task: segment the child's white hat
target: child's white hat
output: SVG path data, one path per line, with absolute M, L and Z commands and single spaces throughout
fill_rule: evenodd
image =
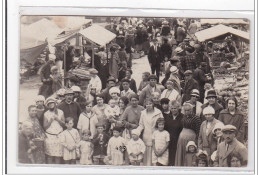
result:
M 213 135 L 214 134 L 216 129 L 218 129 L 218 128 L 222 130 L 222 129 L 224 126 L 225 125 L 221 122 L 217 122 L 214 127 L 212 131 Z
M 120 89 L 117 87 L 112 87 L 109 91 L 110 96 L 113 92 L 114 93 L 120 94 Z
M 134 129 L 130 132 L 133 134 L 140 136 L 140 131 L 138 129 Z
M 197 150 L 197 146 L 194 141 L 189 141 L 186 146 L 186 152 L 188 152 L 189 145 L 190 146 L 194 146 Z

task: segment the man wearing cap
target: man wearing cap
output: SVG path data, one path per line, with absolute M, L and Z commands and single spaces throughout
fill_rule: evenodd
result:
M 203 49 L 201 45 L 202 44 L 196 44 L 194 45 L 195 51 L 194 53 L 195 57 L 196 65 L 198 68 L 201 64 L 201 62 L 205 62 L 206 63 L 205 68 L 205 72 L 206 74 L 210 73 L 211 68 L 210 67 L 210 62 L 208 56 L 205 55 L 203 51 Z
M 69 76 L 65 78 L 67 81 L 65 84 L 66 84 L 66 87 L 70 88 L 75 85 L 77 86 L 78 85 L 80 81 L 76 76 L 72 75 Z
M 158 43 L 157 39 L 152 40 L 153 44 L 150 46 L 148 54 L 148 59 L 151 69 L 152 74 L 155 74 L 156 71 L 157 80 L 159 83 L 159 80 L 161 64 L 163 61 L 163 57 L 161 48 L 158 44 Z
M 86 99 L 85 97 L 81 95 L 81 88 L 78 86 L 72 86 L 71 89 L 73 90 L 74 94 L 74 101 L 78 103 L 80 106 L 83 111 L 85 108 L 86 103 Z
M 121 80 L 123 90 L 121 92 L 120 96 L 123 97 L 124 96 L 128 98 L 128 99 L 134 94 L 135 94 L 133 90 L 131 89 L 130 88 L 130 80 L 126 78 L 125 78 Z
M 242 157 L 241 164 L 243 166 L 247 166 L 248 155 L 248 151 L 246 147 L 240 142 L 236 139 L 236 134 L 237 130 L 235 126 L 231 125 L 225 125 L 222 130 L 223 134 L 224 142 L 221 142 L 217 148 L 215 163 L 218 164 L 219 167 L 228 167 L 227 158 L 230 154 L 236 154 Z
M 97 76 L 98 72 L 96 69 L 92 68 L 89 70 L 91 78 L 88 85 L 89 90 L 91 87 L 95 87 L 96 88 L 96 92 L 99 93 L 100 93 L 100 92 L 102 88 L 102 84 L 100 79 L 98 75 Z
M 111 98 L 112 98 L 109 93 L 110 88 L 117 86 L 116 85 L 116 79 L 112 77 L 110 77 L 107 81 L 107 86 L 101 93 L 101 94 L 104 98 L 104 103 L 108 103 Z
M 55 63 L 55 57 L 56 59 L 55 55 L 51 54 L 49 56 L 49 60 L 44 64 L 40 72 L 40 77 L 43 84 L 42 85 L 39 90 L 39 91 L 38 95 L 42 95 L 46 98 L 47 98 L 53 94 L 52 87 L 52 81 L 53 83 L 51 76 L 50 78 L 51 72 L 51 68 Z
M 193 78 L 197 81 L 199 85 L 200 97 L 199 101 L 202 102 L 203 102 L 205 91 L 204 87 L 205 83 L 209 81 L 209 80 L 206 76 L 205 71 L 206 73 L 206 62 L 201 62 L 199 67 L 196 68 L 193 73 Z
M 191 70 L 188 70 L 184 72 L 185 78 L 185 82 L 183 90 L 182 104 L 183 103 L 186 101 L 190 100 L 190 95 L 192 90 L 195 89 L 199 89 L 199 86 L 197 81 L 193 78 L 193 74 Z
M 74 119 L 74 126 L 72 127 L 76 128 L 77 126 L 79 115 L 81 114 L 81 110 L 80 105 L 76 102 L 73 101 L 74 95 L 74 93 L 72 89 L 67 89 L 65 93 L 65 100 L 60 103 L 57 107 L 60 109 L 64 112 L 64 118 L 71 117 Z
M 218 103 L 217 100 L 217 95 L 215 90 L 209 90 L 207 94 L 206 99 L 209 101 L 201 106 L 202 110 L 206 107 L 210 106 L 214 108 L 215 112 L 214 116 L 217 120 L 219 117 L 220 110 L 221 111 L 223 110 L 223 106 Z M 205 119 L 204 116 L 201 116 L 202 121 L 206 120 Z
M 193 89 L 191 92 L 190 96 L 190 100 L 189 100 L 185 102 L 184 101 L 184 106 L 187 103 L 191 104 L 193 106 L 193 110 L 195 114 L 195 115 L 200 117 L 202 110 L 201 108 L 202 104 L 203 103 L 199 102 L 200 94 L 198 90 L 197 89 Z
M 148 81 L 149 79 L 149 84 L 141 91 L 140 95 L 139 99 L 140 98 L 139 104 L 142 105 L 144 105 L 146 100 L 147 99 L 151 98 L 153 93 L 155 92 L 159 92 L 157 93 L 161 94 L 161 91 L 157 85 L 156 86 L 157 80 L 157 76 L 152 74 L 151 76 L 150 74 Z

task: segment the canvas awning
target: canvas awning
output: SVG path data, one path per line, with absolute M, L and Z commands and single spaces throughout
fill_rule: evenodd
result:
M 197 36 L 198 41 L 202 42 L 218 37 L 229 33 L 237 36 L 247 41 L 249 41 L 250 37 L 248 32 L 246 32 L 232 28 L 224 25 L 220 24 L 219 25 L 203 30 L 200 31 L 195 33 L 196 38 Z
M 104 46 L 117 37 L 116 36 L 114 33 L 113 33 L 102 27 L 98 25 L 93 24 L 93 25 L 83 30 L 79 31 L 79 35 L 80 34 L 85 38 L 91 42 L 99 46 Z

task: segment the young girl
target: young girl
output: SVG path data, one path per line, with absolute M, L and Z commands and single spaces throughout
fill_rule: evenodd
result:
M 197 147 L 194 141 L 189 141 L 187 144 L 186 148 L 186 152 L 184 166 L 196 166 L 196 159 Z
M 239 154 L 235 154 L 231 153 L 227 158 L 228 167 L 241 167 L 242 165 L 242 160 L 243 160 L 241 156 Z
M 67 128 L 67 129 L 62 132 L 60 136 L 61 142 L 61 143 L 63 146 L 63 157 L 65 164 L 76 164 L 76 146 L 79 142 L 80 140 L 80 136 L 77 130 L 73 128 L 74 123 L 73 118 L 69 117 L 65 119 L 65 124 Z
M 130 83 L 130 89 L 134 91 L 136 94 L 137 92 L 137 90 L 136 81 L 133 79 L 131 77 L 133 73 L 134 72 L 130 69 L 127 69 L 126 72 L 126 77 L 125 78 L 129 79 Z
M 133 129 L 131 133 L 132 134 L 132 138 L 131 139 L 127 144 L 127 150 L 129 157 L 131 165 L 141 165 L 139 164 L 143 161 L 143 157 L 146 147 L 143 141 L 139 138 L 140 134 L 140 131 L 136 129 Z
M 126 148 L 125 145 L 125 141 L 120 135 L 121 129 L 118 127 L 114 127 L 113 130 L 113 137 L 111 137 L 108 143 L 107 151 L 107 155 L 106 160 L 104 160 L 106 164 L 111 165 L 123 165 L 124 163 L 124 152 Z
M 79 130 L 80 138 L 82 138 L 82 132 L 85 130 L 90 130 L 91 134 L 90 138 L 91 140 L 96 133 L 96 124 L 98 123 L 98 119 L 95 113 L 91 111 L 93 106 L 91 101 L 87 101 L 86 104 L 85 111 L 80 114 L 78 124 L 77 123 L 77 127 Z
M 109 105 L 104 111 L 105 114 L 107 118 L 110 122 L 113 120 L 117 120 L 115 121 L 119 120 L 120 109 L 119 106 L 117 106 L 114 99 L 110 99 L 109 101 Z M 111 130 L 113 130 L 114 126 L 115 128 L 115 123 L 112 123 L 110 129 Z
M 82 140 L 78 143 L 78 147 L 80 150 L 81 155 L 80 158 L 80 164 L 85 165 L 91 165 L 93 164 L 92 159 L 93 151 L 94 147 L 92 143 L 90 141 L 91 132 L 88 130 L 83 130 L 82 135 Z
M 94 151 L 93 156 L 94 164 L 97 165 L 104 165 L 104 158 L 107 154 L 107 145 L 109 140 L 109 136 L 105 133 L 104 132 L 105 127 L 103 123 L 100 122 L 96 124 L 97 132 L 97 133 L 94 137 L 92 141 L 92 142 L 94 145 Z
M 208 155 L 206 151 L 203 151 L 201 150 L 197 153 L 196 158 L 196 163 L 198 167 L 208 167 Z
M 152 159 L 152 163 L 155 167 L 155 165 L 160 166 L 167 166 L 168 164 L 168 158 L 169 156 L 168 147 L 170 139 L 170 137 L 169 133 L 165 130 L 164 129 L 165 122 L 164 118 L 158 118 L 156 122 L 155 128 L 157 128 L 158 129 L 154 131 L 152 137 L 153 146 Z

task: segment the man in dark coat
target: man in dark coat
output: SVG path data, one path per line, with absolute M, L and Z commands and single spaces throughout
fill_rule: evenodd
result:
M 51 76 L 50 78 L 51 72 L 51 68 L 55 63 L 56 56 L 52 54 L 49 55 L 49 60 L 44 64 L 40 72 L 40 77 L 43 84 L 42 85 L 39 90 L 39 91 L 38 95 L 42 95 L 46 98 L 47 98 L 53 94 L 52 89 L 52 81 L 53 83 Z
M 202 104 L 203 102 L 205 92 L 204 87 L 205 83 L 209 81 L 208 80 L 205 73 L 206 67 L 207 66 L 205 62 L 201 62 L 200 66 L 195 69 L 193 74 L 193 78 L 197 81 L 199 85 L 199 89 L 198 89 L 200 93 L 200 100 L 199 100 Z
M 188 70 L 184 72 L 185 78 L 185 82 L 183 90 L 182 104 L 183 103 L 186 101 L 190 100 L 190 95 L 192 90 L 195 89 L 199 89 L 199 86 L 197 81 L 193 78 L 193 74 L 191 70 Z
M 153 44 L 150 48 L 148 54 L 148 59 L 151 69 L 152 74 L 155 74 L 156 71 L 157 81 L 158 82 L 159 82 L 160 70 L 161 64 L 163 61 L 162 53 L 161 48 L 158 44 L 158 43 L 157 39 L 155 39 L 153 40 Z
M 223 106 L 218 103 L 217 100 L 217 96 L 215 90 L 209 90 L 207 94 L 206 99 L 209 101 L 201 106 L 203 112 L 203 109 L 209 106 L 213 107 L 215 111 L 214 117 L 217 119 L 219 118 L 219 113 L 223 110 Z M 205 118 L 202 114 L 201 116 L 201 120 L 204 121 L 205 119 Z
M 65 91 L 65 100 L 60 103 L 57 107 L 64 112 L 64 115 L 65 119 L 69 117 L 72 117 L 74 120 L 74 128 L 77 128 L 77 124 L 78 122 L 79 116 L 81 113 L 81 109 L 79 104 L 78 103 L 73 101 L 74 94 L 73 90 L 69 89 Z
M 71 89 L 73 90 L 74 94 L 74 101 L 78 103 L 80 106 L 82 111 L 83 110 L 84 110 L 86 105 L 86 101 L 87 101 L 85 97 L 81 95 L 81 90 L 79 86 L 72 86 Z
M 164 38 L 163 42 L 164 42 L 161 46 L 162 56 L 165 61 L 168 61 L 170 58 L 172 54 L 172 49 L 169 43 L 168 44 L 168 39 L 166 38 Z

